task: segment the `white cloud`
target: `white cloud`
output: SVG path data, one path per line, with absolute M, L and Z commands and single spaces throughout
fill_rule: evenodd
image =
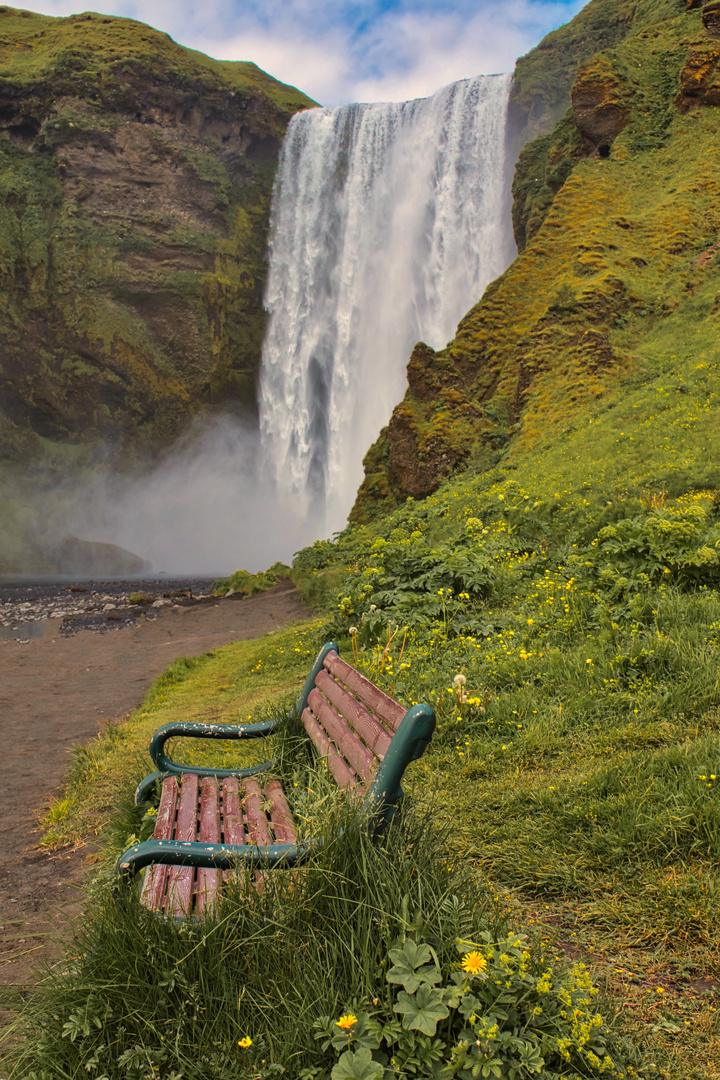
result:
M 169 33 L 181 43 L 222 59 L 252 60 L 275 77 L 296 86 L 324 104 L 333 105 L 350 101 L 401 100 L 430 94 L 446 83 L 477 74 L 512 70 L 516 57 L 529 50 L 546 32 L 575 15 L 587 0 L 507 0 L 502 5 L 486 0 L 414 0 L 370 0 L 360 7 L 351 0 L 243 0 L 135 0 L 102 0 L 93 7 L 103 13 L 137 18 Z M 63 15 L 84 10 L 86 6 L 73 0 L 37 0 L 32 9 L 46 14 Z

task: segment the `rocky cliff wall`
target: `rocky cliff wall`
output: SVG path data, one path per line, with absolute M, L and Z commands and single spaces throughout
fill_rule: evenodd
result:
M 555 100 L 560 111 L 568 66 L 563 43 L 576 32 L 580 20 L 600 16 L 616 27 L 614 45 L 582 59 L 570 90 L 570 109 L 550 132 L 527 145 L 516 174 L 516 219 L 524 230 L 519 258 L 460 323 L 455 340 L 440 353 L 418 344 L 408 366 L 409 389 L 365 461 L 366 476 L 351 517 L 361 521 L 407 497 L 430 494 L 451 471 L 470 466 L 482 470 L 502 459 L 520 466 L 524 452 L 558 439 L 590 419 L 593 409 L 612 406 L 626 387 L 661 369 L 671 381 L 675 359 L 696 344 L 699 365 L 716 371 L 720 307 L 720 122 L 715 2 L 702 6 L 680 0 L 630 3 L 593 0 L 557 40 L 563 51 L 559 58 L 546 43 L 522 62 L 526 70 L 562 72 Z M 527 198 L 530 177 L 543 193 L 538 199 Z
M 296 90 L 274 80 L 250 63 L 218 62 L 175 44 L 169 37 L 132 20 L 89 14 L 53 19 L 0 6 L 0 462 L 49 461 L 65 465 L 103 453 L 127 461 L 148 456 L 175 437 L 199 408 L 218 404 L 252 411 L 264 326 L 262 306 L 270 198 L 280 144 L 290 116 L 315 103 Z

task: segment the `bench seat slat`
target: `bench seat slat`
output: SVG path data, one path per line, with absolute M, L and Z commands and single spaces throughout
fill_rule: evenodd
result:
M 205 777 L 201 779 L 200 790 L 199 841 L 206 843 L 219 843 L 221 839 L 220 801 L 220 792 L 217 780 L 213 777 Z M 220 884 L 220 871 L 209 868 L 198 868 L 196 874 L 196 903 L 198 914 L 202 915 L 207 907 L 211 907 L 216 899 Z
M 350 722 L 357 733 L 365 743 L 375 758 L 383 759 L 391 741 L 391 735 L 373 715 L 326 672 L 321 672 L 316 681 L 317 686 L 334 707 Z
M 169 777 L 162 783 L 161 797 L 153 835 L 155 839 L 169 839 L 173 837 L 174 824 L 177 806 L 178 784 L 176 777 Z M 151 909 L 162 909 L 169 869 L 167 865 L 159 864 L 148 868 L 143 885 L 141 900 L 144 905 Z
M 321 758 L 325 758 L 332 773 L 340 788 L 344 788 L 349 786 L 354 787 L 356 782 L 355 774 L 335 748 L 318 719 L 309 707 L 302 713 L 302 721 Z
M 240 781 L 238 777 L 230 777 L 224 779 L 222 787 L 223 797 L 223 840 L 225 844 L 238 845 L 245 844 L 246 840 L 242 812 L 241 802 Z M 234 876 L 234 870 L 226 870 L 223 874 L 223 881 L 230 881 Z
M 249 842 L 260 847 L 265 847 L 273 843 L 271 832 L 262 805 L 263 794 L 260 784 L 253 778 L 247 778 L 243 784 L 245 795 L 245 815 L 247 819 Z
M 195 841 L 197 837 L 198 798 L 199 778 L 193 774 L 186 774 L 182 779 L 174 839 L 181 841 Z M 176 917 L 180 917 L 189 913 L 191 909 L 195 870 L 190 866 L 173 866 L 169 869 L 166 913 Z
M 369 680 L 340 658 L 336 652 L 330 651 L 325 658 L 324 665 L 328 671 L 355 694 L 395 732 L 399 726 L 407 711 L 404 707 L 382 691 Z
M 223 839 L 226 844 L 238 845 L 246 843 L 245 831 L 243 825 L 241 802 L 241 787 L 239 778 L 235 777 L 224 778 L 223 785 Z
M 284 794 L 280 780 L 272 779 L 265 785 L 265 794 L 271 805 L 271 821 L 276 843 L 294 843 L 296 839 L 296 832 L 291 812 Z
M 376 767 L 376 759 L 371 750 L 365 746 L 318 690 L 314 689 L 309 696 L 309 705 L 336 747 L 358 777 L 366 781 L 373 775 Z

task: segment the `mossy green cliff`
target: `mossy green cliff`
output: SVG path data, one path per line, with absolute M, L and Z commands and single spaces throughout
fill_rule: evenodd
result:
M 102 450 L 129 460 L 149 455 L 176 436 L 199 408 L 217 403 L 252 410 L 265 319 L 262 308 L 271 191 L 282 137 L 292 113 L 315 104 L 300 92 L 271 78 L 251 63 L 219 62 L 175 44 L 169 37 L 133 20 L 87 14 L 55 19 L 0 6 L 0 462 L 52 461 L 69 463 Z
M 570 91 L 571 108 L 550 132 L 525 148 L 516 173 L 516 225 L 521 255 L 461 322 L 455 340 L 437 354 L 420 343 L 408 365 L 409 389 L 365 461 L 366 475 L 351 517 L 359 522 L 412 496 L 427 495 L 458 467 L 487 469 L 500 460 L 521 470 L 528 453 L 562 444 L 568 458 L 588 453 L 588 442 L 605 430 L 609 446 L 601 467 L 612 471 L 614 438 L 624 438 L 612 420 L 635 393 L 634 427 L 644 431 L 636 460 L 653 463 L 655 482 L 672 484 L 687 465 L 680 462 L 683 430 L 673 428 L 675 396 L 692 394 L 698 424 L 707 426 L 706 482 L 713 483 L 712 431 L 718 431 L 718 333 L 720 329 L 720 46 L 713 3 L 702 6 L 680 0 L 628 3 L 623 0 L 594 0 L 555 39 L 564 57 L 565 42 L 596 17 L 612 30 L 613 45 L 581 60 Z M 555 55 L 552 36 L 520 63 L 520 93 L 532 98 L 528 73 L 562 112 L 568 66 Z M 532 171 L 539 195 L 533 199 L 528 178 Z

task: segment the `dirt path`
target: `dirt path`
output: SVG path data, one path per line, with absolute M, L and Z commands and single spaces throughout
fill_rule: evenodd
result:
M 99 722 L 116 718 L 139 706 L 153 680 L 179 655 L 197 656 L 235 640 L 253 638 L 310 615 L 290 583 L 282 583 L 269 592 L 244 600 L 235 597 L 176 609 L 164 609 L 158 619 L 100 634 L 85 630 L 67 638 L 49 629 L 44 636 L 22 645 L 13 640 L 0 640 L 0 820 L 3 826 L 0 866 L 0 988 L 21 987 L 29 982 L 31 969 L 57 953 L 57 935 L 80 909 L 84 852 L 47 854 L 34 849 L 38 839 L 37 819 L 63 780 L 70 760 L 69 747 L 96 736 Z

